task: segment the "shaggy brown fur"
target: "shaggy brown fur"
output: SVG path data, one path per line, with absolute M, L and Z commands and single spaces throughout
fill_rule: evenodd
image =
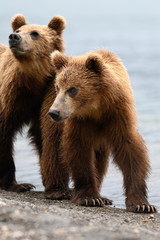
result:
M 49 109 L 53 102 L 56 96 L 54 85 L 53 81 L 52 85 L 47 93 L 43 103 L 42 105 L 41 116 L 42 139 L 43 145 L 43 150 L 41 156 L 41 172 L 43 184 L 45 187 L 45 197 L 51 199 L 70 199 L 70 192 L 68 186 L 69 179 L 69 175 L 67 170 L 64 165 L 60 154 L 60 146 L 61 138 L 63 127 L 63 122 L 61 125 L 61 123 L 57 125 L 51 118 L 48 114 Z
M 53 104 L 50 109 L 49 113 L 53 119 L 61 124 L 64 119 L 64 124 L 61 148 L 63 160 L 71 173 L 74 183 L 74 187 L 73 202 L 83 205 L 92 206 L 100 206 L 113 203 L 108 199 L 100 197 L 100 188 L 108 166 L 108 161 L 109 155 L 113 155 L 113 160 L 123 173 L 127 210 L 135 212 L 153 212 L 157 209 L 148 203 L 147 198 L 147 194 L 146 179 L 150 169 L 146 147 L 142 139 L 137 130 L 137 126 L 136 115 L 134 107 L 134 101 L 128 75 L 124 67 L 118 58 L 113 54 L 104 50 L 101 50 L 77 57 L 69 58 L 58 52 L 53 53 L 52 58 L 53 64 L 57 70 L 56 83 L 57 96 Z M 50 131 L 55 132 L 54 123 L 52 129 L 50 126 Z M 48 144 L 54 139 L 50 138 Z
M 55 50 L 63 51 L 63 47 L 62 32 L 65 26 L 65 22 L 63 18 L 59 16 L 53 17 L 48 26 L 31 25 L 27 24 L 23 15 L 18 14 L 13 18 L 11 23 L 14 33 L 9 36 L 9 48 L 0 44 L 0 188 L 3 189 L 13 191 L 26 191 L 31 189 L 34 186 L 30 184 L 17 184 L 15 177 L 15 167 L 13 159 L 13 143 L 15 135 L 21 129 L 24 124 L 30 124 L 29 135 L 36 146 L 37 150 L 40 156 L 42 149 L 41 137 L 39 123 L 39 114 L 42 100 L 46 89 L 49 83 L 54 76 L 54 72 L 50 62 L 50 53 Z

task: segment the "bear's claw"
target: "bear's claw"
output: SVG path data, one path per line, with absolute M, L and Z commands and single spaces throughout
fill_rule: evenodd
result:
M 101 198 L 105 205 L 112 205 L 113 203 L 113 201 L 107 198 L 102 198 L 104 197 Z
M 109 198 L 97 197 L 98 198 L 94 197 L 90 197 L 84 196 L 82 197 L 82 196 L 77 198 L 73 198 L 72 201 L 72 202 L 82 206 L 97 207 L 104 207 L 106 205 L 112 205 L 112 200 L 107 199 Z
M 102 199 L 100 198 L 94 198 L 96 199 L 90 198 L 85 198 L 87 199 L 83 199 L 80 201 L 80 205 L 84 206 L 97 207 L 98 206 L 99 207 L 103 207 L 105 205 Z
M 135 211 L 137 213 L 153 213 L 157 212 L 157 210 L 155 206 L 151 205 L 137 205 Z
M 144 204 L 137 204 L 139 205 L 129 206 L 127 207 L 127 211 L 133 212 L 136 213 L 154 213 L 158 212 L 156 207 L 154 205 Z
M 85 198 L 80 200 L 79 199 L 78 204 L 83 206 L 98 207 L 104 207 L 105 205 L 109 205 L 107 204 L 106 204 L 108 199 L 100 198 Z

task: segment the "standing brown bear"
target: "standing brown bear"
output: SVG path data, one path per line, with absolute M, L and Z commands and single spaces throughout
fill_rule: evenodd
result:
M 29 135 L 36 146 L 39 155 L 41 155 L 42 149 L 41 137 L 39 123 L 39 115 L 41 104 L 45 91 L 51 80 L 54 76 L 54 72 L 50 62 L 50 53 L 55 50 L 63 51 L 63 45 L 62 32 L 65 27 L 65 22 L 63 18 L 59 16 L 53 17 L 47 26 L 31 25 L 27 23 L 23 15 L 18 14 L 11 21 L 13 32 L 9 37 L 9 47 L 0 44 L 0 188 L 6 190 L 19 192 L 29 190 L 33 188 L 33 185 L 29 184 L 17 184 L 15 177 L 15 167 L 13 159 L 13 142 L 17 131 L 20 131 L 24 124 L 30 124 Z
M 113 155 L 113 160 L 118 166 L 123 174 L 126 199 L 126 206 L 128 211 L 139 212 L 156 212 L 155 206 L 149 204 L 147 200 L 147 192 L 146 179 L 150 169 L 146 146 L 143 141 L 137 130 L 137 123 L 132 92 L 128 75 L 124 67 L 118 58 L 113 54 L 104 50 L 100 50 L 77 57 L 71 57 L 69 58 L 58 52 L 53 53 L 52 58 L 53 64 L 57 71 L 55 86 L 57 92 L 57 96 L 49 112 L 50 116 L 57 122 L 64 123 L 61 148 L 63 160 L 68 167 L 73 179 L 74 183 L 73 202 L 81 205 L 90 206 L 102 206 L 113 202 L 100 196 L 100 188 L 105 174 L 107 170 L 109 156 Z

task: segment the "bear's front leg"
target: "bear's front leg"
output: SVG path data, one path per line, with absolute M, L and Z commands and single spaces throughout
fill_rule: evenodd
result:
M 40 160 L 40 164 L 42 177 L 43 184 L 45 188 L 44 196 L 48 199 L 57 200 L 70 199 L 71 197 L 71 191 L 69 188 L 69 174 L 68 170 L 64 164 L 60 153 L 60 143 L 62 132 L 63 127 L 61 124 L 57 124 L 53 122 L 51 118 L 47 115 L 45 123 L 42 128 L 43 136 L 43 148 Z
M 136 130 L 133 132 L 129 132 L 124 135 L 122 133 L 117 135 L 117 139 L 113 141 L 114 145 L 114 160 L 119 167 L 122 171 L 124 178 L 124 185 L 126 197 L 126 206 L 128 211 L 140 213 L 152 213 L 157 211 L 155 206 L 149 204 L 147 197 L 147 192 L 146 179 L 148 175 L 150 167 L 148 158 L 147 154 L 147 150 L 142 138 Z
M 104 206 L 105 204 L 100 195 L 98 190 L 97 173 L 95 166 L 95 158 L 93 148 L 93 138 L 90 134 L 89 130 L 86 125 L 86 128 L 81 121 L 77 122 L 74 120 L 68 120 L 65 126 L 62 138 L 62 145 L 63 157 L 71 172 L 74 183 L 74 189 L 72 198 L 72 202 L 80 205 L 87 206 Z
M 9 117 L 10 121 L 6 119 L 5 118 L 1 111 L 0 116 L 0 189 L 3 189 L 8 191 L 19 192 L 23 192 L 28 191 L 34 188 L 35 187 L 31 184 L 23 183 L 25 184 L 19 184 L 16 182 L 15 175 L 15 166 L 12 155 L 13 155 L 12 151 L 13 151 L 14 130 L 14 124 L 12 119 L 10 118 Z

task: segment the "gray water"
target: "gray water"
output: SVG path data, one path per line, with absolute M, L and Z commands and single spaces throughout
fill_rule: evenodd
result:
M 70 55 L 76 55 L 100 48 L 104 47 L 114 52 L 121 58 L 129 73 L 136 103 L 136 109 L 139 121 L 139 130 L 147 144 L 152 170 L 151 175 L 148 181 L 149 197 L 149 201 L 160 208 L 160 107 L 160 8 L 160 0 L 136 0 L 132 1 L 122 0 L 113 0 L 109 1 L 105 0 L 84 0 L 78 1 L 72 0 L 44 1 L 34 0 L 12 1 L 6 0 L 1 2 L 0 15 L 0 42 L 7 44 L 8 36 L 11 31 L 10 24 L 10 20 L 13 15 L 17 13 L 23 13 L 29 23 L 47 24 L 54 15 L 61 15 L 65 17 L 67 23 L 67 27 L 64 34 L 66 53 Z M 23 137 L 18 135 L 15 145 L 15 159 L 17 171 L 17 180 L 20 182 L 28 182 L 34 184 L 38 190 L 43 190 L 39 169 L 38 158 L 29 143 L 24 133 Z M 122 185 L 123 181 L 120 171 L 111 163 L 102 187 L 102 194 L 113 200 L 117 207 L 125 207 Z

